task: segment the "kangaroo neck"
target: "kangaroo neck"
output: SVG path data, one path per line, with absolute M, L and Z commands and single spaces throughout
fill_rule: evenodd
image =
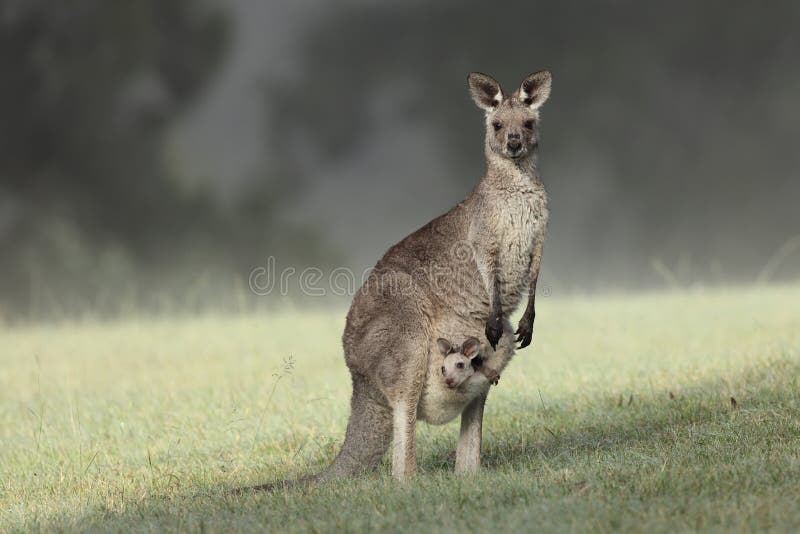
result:
M 498 155 L 487 150 L 486 156 L 487 166 L 487 170 L 484 179 L 487 185 L 496 188 L 512 190 L 516 190 L 529 189 L 535 184 L 539 182 L 538 172 L 536 164 L 536 154 L 532 153 L 519 160 L 513 160 Z

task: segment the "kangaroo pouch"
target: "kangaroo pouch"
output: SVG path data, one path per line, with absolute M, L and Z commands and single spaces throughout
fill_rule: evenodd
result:
M 418 407 L 417 418 L 433 425 L 446 424 L 462 413 L 464 409 L 471 401 L 487 392 L 490 385 L 484 374 L 476 373 L 456 388 L 448 388 L 442 380 L 438 364 L 434 373 L 428 372 L 423 392 Z

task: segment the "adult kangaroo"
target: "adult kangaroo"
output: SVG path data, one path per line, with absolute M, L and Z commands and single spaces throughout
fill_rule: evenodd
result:
M 537 152 L 539 141 L 539 107 L 549 98 L 552 74 L 542 70 L 525 78 L 518 89 L 508 96 L 494 79 L 481 73 L 469 74 L 468 83 L 472 98 L 485 113 L 485 137 L 486 173 L 466 199 L 390 248 L 378 262 L 353 301 L 347 317 L 343 340 L 345 359 L 352 376 L 351 412 L 342 449 L 322 478 L 352 475 L 375 467 L 393 441 L 392 475 L 401 480 L 416 472 L 415 431 L 417 419 L 440 425 L 462 413 L 461 430 L 456 456 L 456 473 L 468 473 L 479 469 L 483 410 L 489 387 L 489 380 L 470 380 L 468 388 L 447 389 L 440 374 L 441 356 L 435 340 L 442 337 L 460 344 L 470 336 L 488 340 L 490 347 L 482 351 L 485 365 L 500 373 L 513 355 L 515 339 L 508 317 L 528 290 L 527 306 L 515 334 L 521 348 L 530 345 L 535 314 L 535 295 L 548 214 L 546 193 L 537 171 Z
M 552 76 L 547 70 L 528 75 L 517 90 L 508 96 L 491 76 L 472 72 L 467 79 L 472 100 L 485 112 L 485 139 L 486 173 L 464 201 L 388 249 L 352 301 L 343 336 L 345 359 L 352 376 L 353 392 L 344 445 L 324 477 L 350 475 L 375 467 L 393 441 L 392 475 L 401 480 L 416 472 L 415 431 L 417 418 L 439 425 L 462 413 L 461 430 L 456 453 L 456 473 L 465 473 L 479 470 L 483 410 L 490 383 L 486 381 L 468 391 L 448 391 L 438 376 L 440 362 L 435 340 L 442 337 L 459 343 L 468 337 L 484 335 L 492 349 L 485 351 L 484 364 L 500 373 L 513 355 L 515 339 L 508 317 L 517 307 L 525 290 L 528 294 L 527 306 L 515 334 L 522 349 L 531 343 L 535 313 L 535 296 L 548 215 L 546 193 L 536 168 L 539 139 L 539 108 L 549 98 Z

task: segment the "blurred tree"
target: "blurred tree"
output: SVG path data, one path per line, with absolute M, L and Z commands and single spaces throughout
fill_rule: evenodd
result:
M 659 257 L 672 266 L 681 254 L 703 261 L 725 260 L 726 274 L 752 276 L 779 244 L 800 230 L 800 211 L 794 207 L 800 155 L 794 148 L 800 111 L 793 98 L 800 79 L 796 58 L 800 50 L 800 4 L 788 0 L 758 5 L 744 1 L 644 3 L 640 2 L 526 1 L 492 5 L 476 0 L 454 2 L 350 2 L 328 11 L 297 41 L 301 43 L 292 78 L 275 87 L 269 96 L 275 110 L 272 127 L 285 145 L 276 152 L 290 161 L 285 167 L 301 167 L 311 148 L 320 168 L 353 154 L 363 141 L 387 128 L 376 109 L 393 108 L 395 119 L 411 121 L 415 129 L 430 129 L 453 175 L 468 185 L 478 179 L 484 164 L 477 112 L 472 113 L 463 80 L 470 70 L 490 72 L 510 92 L 529 69 L 550 68 L 554 73 L 553 95 L 544 112 L 543 170 L 552 198 L 554 235 L 565 231 L 576 254 L 564 254 L 566 279 L 590 281 L 600 272 L 628 286 L 630 274 L 649 270 L 650 259 Z M 740 254 L 743 240 L 749 245 L 748 255 Z
M 187 195 L 169 175 L 163 143 L 169 127 L 197 96 L 223 57 L 228 31 L 227 19 L 219 9 L 191 0 L 112 2 L 97 0 L 69 3 L 40 0 L 1 0 L 0 5 L 0 126 L 0 195 L 4 216 L 0 222 L 0 247 L 4 255 L 0 293 L 6 302 L 19 306 L 21 298 L 46 281 L 80 292 L 92 279 L 100 250 L 116 250 L 116 257 L 146 262 L 189 232 L 202 232 L 203 215 L 210 207 L 207 198 Z
M 18 239 L 41 215 L 63 217 L 75 222 L 81 230 L 109 240 L 131 242 L 138 250 L 148 246 L 153 226 L 159 227 L 161 236 L 177 231 L 174 223 L 193 224 L 190 217 L 175 217 L 173 210 L 195 210 L 166 174 L 163 147 L 167 128 L 200 91 L 221 60 L 228 30 L 225 19 L 220 11 L 191 0 L 124 2 L 88 1 L 75 4 L 37 0 L 4 0 L 0 8 L 0 64 L 4 73 L 0 82 L 0 148 L 0 171 L 4 193 L 10 195 L 24 213 L 16 218 L 15 232 L 3 232 L 4 239 Z
M 203 190 L 190 191 L 177 180 L 166 142 L 172 125 L 196 99 L 221 63 L 228 45 L 229 20 L 219 4 L 194 0 L 139 0 L 132 2 L 89 0 L 76 3 L 41 0 L 0 0 L 0 249 L 0 306 L 42 314 L 50 307 L 94 307 L 100 302 L 132 297 L 140 306 L 145 285 L 155 294 L 208 273 L 209 268 L 246 277 L 253 265 L 263 264 L 264 249 L 284 235 L 271 230 L 273 210 L 283 197 L 274 186 L 258 204 L 225 211 Z M 69 305 L 77 298 L 89 299 L 78 306 Z

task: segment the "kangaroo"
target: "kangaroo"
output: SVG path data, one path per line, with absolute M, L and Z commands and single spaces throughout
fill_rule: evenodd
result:
M 484 334 L 490 345 L 484 364 L 501 373 L 514 354 L 515 340 L 522 349 L 531 343 L 535 313 L 535 297 L 548 216 L 547 197 L 537 169 L 539 138 L 539 110 L 550 95 L 552 75 L 545 70 L 527 76 L 511 95 L 505 93 L 498 82 L 483 73 L 470 73 L 467 81 L 473 101 L 485 112 L 485 139 L 486 173 L 465 200 L 387 250 L 356 295 L 347 316 L 343 340 L 345 359 L 352 378 L 351 412 L 342 448 L 325 476 L 349 476 L 375 467 L 392 442 L 392 476 L 402 480 L 416 472 L 415 431 L 417 419 L 440 425 L 461 413 L 461 429 L 456 451 L 456 473 L 467 473 L 479 470 L 483 411 L 489 386 L 488 381 L 464 398 L 442 395 L 431 379 L 439 365 L 432 363 L 436 338 L 452 339 L 454 332 L 476 337 Z M 527 289 L 529 300 L 515 333 L 507 317 L 515 310 Z
M 486 172 L 469 195 L 459 204 L 394 245 L 380 259 L 355 296 L 348 313 L 343 338 L 344 356 L 352 378 L 351 412 L 342 448 L 329 468 L 314 480 L 354 475 L 375 468 L 392 443 L 392 476 L 402 481 L 416 472 L 415 431 L 417 419 L 441 425 L 461 414 L 461 429 L 456 451 L 456 473 L 470 473 L 479 470 L 483 412 L 490 381 L 476 374 L 466 388 L 443 388 L 436 343 L 437 338 L 453 339 L 458 335 L 488 339 L 483 363 L 500 374 L 514 354 L 516 341 L 522 349 L 531 343 L 535 313 L 535 296 L 548 215 L 546 192 L 536 169 L 539 140 L 539 110 L 551 92 L 551 73 L 541 70 L 526 77 L 516 91 L 507 95 L 492 77 L 477 72 L 468 76 L 469 93 L 477 106 L 484 111 Z M 527 290 L 529 300 L 515 333 L 508 319 Z
M 441 368 L 441 373 L 446 386 L 451 389 L 458 388 L 477 373 L 481 374 L 488 380 L 490 384 L 497 385 L 500 377 L 496 371 L 482 364 L 482 360 L 480 356 L 480 341 L 476 338 L 470 337 L 460 346 L 454 346 L 448 340 L 441 338 L 436 341 L 443 358 Z

